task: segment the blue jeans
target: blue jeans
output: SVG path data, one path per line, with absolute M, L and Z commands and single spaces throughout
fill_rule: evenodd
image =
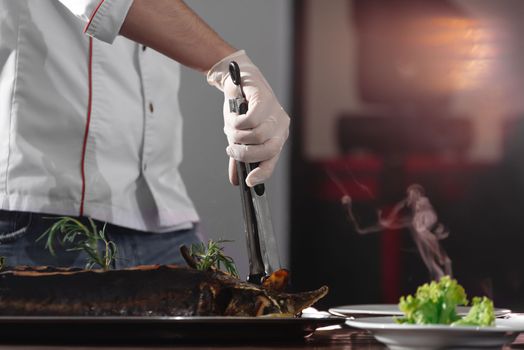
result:
M 87 254 L 82 251 L 67 251 L 68 247 L 62 247 L 58 241 L 54 246 L 57 254 L 53 256 L 45 247 L 45 239 L 35 241 L 57 220 L 56 216 L 44 214 L 8 211 L 0 210 L 0 256 L 6 257 L 6 265 L 11 266 L 23 265 L 38 266 L 85 267 L 87 260 Z M 107 224 L 106 231 L 107 239 L 113 241 L 117 247 L 117 256 L 112 267 L 118 269 L 145 264 L 185 264 L 179 250 L 181 245 L 188 245 L 200 242 L 196 228 L 162 233 L 154 233 L 139 231 L 118 226 Z M 100 230 L 104 224 L 95 221 Z

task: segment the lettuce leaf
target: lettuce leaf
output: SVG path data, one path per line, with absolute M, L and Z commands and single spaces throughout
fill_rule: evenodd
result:
M 472 306 L 470 310 L 467 315 L 460 319 L 452 323 L 452 325 L 459 325 L 482 326 L 489 326 L 494 325 L 495 321 L 494 308 L 493 302 L 488 298 L 484 296 L 485 297 L 474 297 L 472 301 Z
M 444 276 L 437 282 L 426 283 L 418 288 L 414 296 L 410 295 L 401 298 L 399 304 L 399 309 L 404 313 L 404 317 L 400 318 L 396 318 L 396 322 L 410 324 L 436 324 L 478 326 L 490 326 L 495 324 L 495 318 L 493 302 L 488 297 L 474 297 L 471 308 L 467 315 L 462 318 L 457 315 L 456 308 L 459 305 L 467 305 L 468 301 L 463 287 L 455 280 L 448 276 Z
M 455 280 L 448 276 L 444 276 L 438 282 L 434 281 L 420 286 L 417 290 L 415 296 L 409 295 L 406 297 L 401 297 L 399 304 L 399 309 L 404 313 L 404 317 L 395 319 L 398 323 L 417 324 L 451 324 L 460 320 L 456 312 L 456 305 L 467 305 L 468 301 L 463 287 Z M 472 323 L 475 318 L 472 315 Z M 483 306 L 482 310 L 486 309 Z

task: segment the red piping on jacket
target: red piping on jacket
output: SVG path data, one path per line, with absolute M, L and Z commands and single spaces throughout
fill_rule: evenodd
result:
M 84 29 L 84 33 L 87 32 L 88 29 L 94 17 L 105 0 L 101 0 L 96 7 L 89 18 L 89 20 Z
M 81 170 L 82 186 L 80 208 L 79 212 L 79 216 L 83 216 L 84 214 L 85 188 L 86 186 L 85 175 L 85 161 L 87 141 L 88 137 L 91 118 L 92 102 L 92 66 L 93 44 L 93 40 L 90 36 L 89 41 L 89 46 L 88 69 L 88 96 L 87 117 L 84 135 L 82 151 L 81 164 Z

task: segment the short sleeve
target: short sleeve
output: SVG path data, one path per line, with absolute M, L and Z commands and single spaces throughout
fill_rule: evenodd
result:
M 66 7 L 77 17 L 82 20 L 85 24 L 84 32 L 89 35 L 95 38 L 108 43 L 112 43 L 120 31 L 122 25 L 134 0 L 58 0 Z

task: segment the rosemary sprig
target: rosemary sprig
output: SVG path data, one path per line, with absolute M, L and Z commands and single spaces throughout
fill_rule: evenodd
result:
M 207 246 L 202 242 L 198 244 L 192 244 L 189 251 L 190 254 L 196 263 L 196 268 L 199 270 L 221 270 L 223 265 L 226 271 L 226 272 L 233 276 L 238 278 L 239 276 L 233 259 L 224 253 L 223 248 L 220 244 L 230 242 L 230 240 L 219 240 L 217 241 L 209 240 Z
M 109 270 L 117 255 L 117 248 L 114 242 L 107 239 L 105 231 L 106 229 L 106 223 L 101 230 L 98 230 L 95 222 L 90 218 L 88 218 L 89 225 L 86 225 L 79 220 L 71 217 L 61 217 L 36 240 L 39 241 L 45 238 L 46 240 L 45 248 L 54 256 L 56 255 L 54 245 L 57 241 L 63 246 L 71 246 L 66 251 L 85 251 L 88 257 L 85 269 L 93 269 L 96 265 L 105 270 Z

